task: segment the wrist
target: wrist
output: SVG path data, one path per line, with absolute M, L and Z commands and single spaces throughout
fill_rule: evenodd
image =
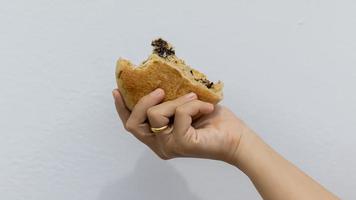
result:
M 260 139 L 256 133 L 250 129 L 251 128 L 246 127 L 241 135 L 240 139 L 239 144 L 234 153 L 232 161 L 230 164 L 234 165 L 242 171 L 245 172 L 246 165 L 247 165 L 254 150 L 258 149 L 258 147 Z

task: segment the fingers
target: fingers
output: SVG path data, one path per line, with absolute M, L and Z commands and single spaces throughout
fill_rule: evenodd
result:
M 133 109 L 130 117 L 129 120 L 131 123 L 137 125 L 142 123 L 146 121 L 147 117 L 146 112 L 147 114 L 147 110 L 151 107 L 154 106 L 162 101 L 164 97 L 164 92 L 162 89 L 158 88 L 149 94 L 141 98 L 137 104 L 135 105 Z
M 146 113 L 148 108 L 157 104 L 163 100 L 164 96 L 164 91 L 161 89 L 157 89 L 140 99 L 131 112 L 127 108 L 119 91 L 114 89 L 113 96 L 115 100 L 115 105 L 118 113 L 121 119 L 124 124 L 125 129 L 133 134 L 137 138 L 141 141 L 145 143 L 149 143 L 150 137 L 145 136 L 152 136 L 149 131 L 149 127 L 147 123 L 143 123 L 147 118 Z
M 181 137 L 185 135 L 185 134 L 191 126 L 192 120 L 193 117 L 200 114 L 206 114 L 211 113 L 214 109 L 214 108 L 213 104 L 197 100 L 195 100 L 178 107 L 177 108 L 175 112 L 174 127 L 175 130 L 174 135 L 177 137 Z
M 147 135 L 152 136 L 150 133 L 147 123 L 143 123 L 146 121 L 147 117 L 146 113 L 149 108 L 159 103 L 163 100 L 164 96 L 164 92 L 162 89 L 158 88 L 149 94 L 141 98 L 139 101 L 134 107 L 129 118 L 128 119 L 126 123 L 126 128 L 129 132 L 133 133 L 134 136 L 145 143 L 146 143 L 145 139 Z
M 147 145 L 161 157 L 166 159 L 174 157 L 179 151 L 176 150 L 178 140 L 183 138 L 191 126 L 192 120 L 199 116 L 210 113 L 214 110 L 214 106 L 212 104 L 197 100 L 196 94 L 190 93 L 174 100 L 161 103 L 164 98 L 164 91 L 161 89 L 157 89 L 140 99 L 131 112 L 126 108 L 123 98 L 118 90 L 113 90 L 113 96 L 115 100 L 115 105 L 118 113 L 126 129 L 130 132 L 138 139 Z M 171 116 L 174 116 L 174 125 L 173 134 L 166 134 L 156 138 L 151 132 L 150 127 L 161 127 L 167 125 Z M 146 123 L 147 118 L 150 123 Z
M 121 120 L 124 125 L 125 125 L 130 115 L 130 112 L 125 105 L 123 101 L 123 99 L 120 93 L 117 89 L 116 89 L 112 92 L 115 103 L 115 106 Z
M 173 116 L 175 112 L 176 108 L 186 103 L 195 99 L 197 99 L 197 97 L 195 93 L 189 93 L 187 94 L 182 96 L 174 100 L 165 102 L 158 105 L 152 107 L 147 110 L 147 116 L 149 120 L 150 125 L 153 127 L 161 127 L 167 125 L 169 122 L 169 118 Z
M 127 126 L 129 118 L 131 113 L 129 109 L 127 108 L 119 91 L 119 90 L 116 89 L 112 91 L 115 102 L 116 109 L 120 117 L 126 130 L 127 130 L 130 132 L 137 138 L 144 143 L 148 144 L 146 143 L 149 142 L 145 138 L 143 133 L 148 132 L 149 128 L 147 124 L 142 124 L 138 125 L 135 127 L 130 126 L 130 127 Z

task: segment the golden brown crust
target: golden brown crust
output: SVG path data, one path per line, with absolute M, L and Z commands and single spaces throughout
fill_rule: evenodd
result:
M 136 67 L 129 61 L 124 59 L 120 59 L 117 61 L 116 74 L 116 79 L 119 90 L 122 94 L 127 107 L 131 110 L 138 101 L 141 98 L 157 88 L 162 88 L 165 92 L 165 97 L 164 101 L 172 100 L 187 93 L 192 92 L 196 93 L 199 99 L 203 101 L 215 104 L 219 102 L 222 98 L 222 83 L 218 83 L 217 87 L 219 90 L 215 91 L 206 87 L 205 86 L 186 77 L 183 72 L 172 64 L 161 59 L 153 59 L 146 61 L 141 67 Z

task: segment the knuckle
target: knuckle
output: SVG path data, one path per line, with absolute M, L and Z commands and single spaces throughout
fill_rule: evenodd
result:
M 157 110 L 152 107 L 148 109 L 147 112 L 147 116 L 152 116 L 150 117 L 157 115 Z
M 135 127 L 132 122 L 128 120 L 125 125 L 125 129 L 130 132 L 134 131 Z
M 137 104 L 144 104 L 146 102 L 148 102 L 146 101 L 150 98 L 149 97 L 147 94 L 146 96 L 144 96 L 138 100 Z
M 203 102 L 197 99 L 194 100 L 190 102 L 192 105 L 195 105 L 200 103 Z
M 179 114 L 180 115 L 185 113 L 185 108 L 182 106 L 180 106 L 176 108 L 176 114 Z

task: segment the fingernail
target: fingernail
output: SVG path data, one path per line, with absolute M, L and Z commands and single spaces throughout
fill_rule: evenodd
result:
M 191 92 L 187 94 L 186 97 L 188 99 L 192 99 L 196 98 L 196 94 L 192 92 Z
M 163 92 L 163 90 L 159 88 L 158 88 L 154 90 L 151 94 L 155 96 L 160 96 Z

